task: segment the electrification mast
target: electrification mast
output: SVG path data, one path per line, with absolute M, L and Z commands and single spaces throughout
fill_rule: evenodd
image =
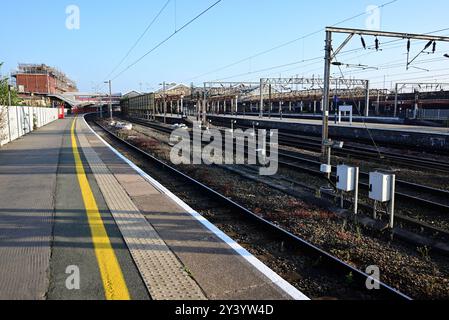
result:
M 412 64 L 419 55 L 423 53 L 432 46 L 433 54 L 435 50 L 437 42 L 449 42 L 449 37 L 428 35 L 424 34 L 415 34 L 395 32 L 390 32 L 371 30 L 344 28 L 327 27 L 325 30 L 326 35 L 325 44 L 324 88 L 323 99 L 323 117 L 322 140 L 322 152 L 323 158 L 327 158 L 330 151 L 328 147 L 329 143 L 329 115 L 330 93 L 330 69 L 334 59 L 355 35 L 359 35 L 361 38 L 363 46 L 366 50 L 365 40 L 364 42 L 363 36 L 371 36 L 375 37 L 375 46 L 377 51 L 380 45 L 378 37 L 382 37 L 395 38 L 407 40 L 407 49 L 410 53 L 410 40 L 421 40 L 428 41 L 424 48 L 415 58 L 411 59 L 407 58 L 407 68 Z M 335 50 L 333 50 L 332 41 L 332 37 L 334 33 L 348 35 L 344 42 Z M 365 111 L 369 110 L 369 105 L 367 105 Z M 365 116 L 369 116 L 368 112 L 365 112 Z

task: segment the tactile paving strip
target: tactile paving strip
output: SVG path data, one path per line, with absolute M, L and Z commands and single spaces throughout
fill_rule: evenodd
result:
M 90 145 L 82 131 L 79 121 L 77 134 L 82 150 L 97 181 L 98 185 L 126 243 L 153 300 L 205 300 L 206 298 L 198 285 L 189 275 L 181 263 L 142 214 L 116 179 Z

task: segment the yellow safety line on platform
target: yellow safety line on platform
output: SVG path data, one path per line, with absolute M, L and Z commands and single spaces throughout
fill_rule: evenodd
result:
M 89 223 L 96 256 L 102 278 L 105 294 L 107 300 L 130 300 L 129 292 L 120 266 L 109 238 L 100 213 L 94 196 L 87 177 L 85 171 L 78 148 L 75 132 L 76 118 L 73 122 L 71 130 L 72 149 L 74 155 L 77 175 Z

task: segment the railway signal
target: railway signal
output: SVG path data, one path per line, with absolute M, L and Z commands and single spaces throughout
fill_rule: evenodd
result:
M 110 118 L 111 124 L 113 121 L 113 117 L 112 100 L 112 85 L 111 80 L 107 80 L 109 81 L 105 81 L 104 83 L 109 85 L 109 106 Z

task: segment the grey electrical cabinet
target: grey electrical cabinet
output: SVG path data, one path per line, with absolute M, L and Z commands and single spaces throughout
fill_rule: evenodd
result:
M 346 192 L 350 192 L 355 190 L 355 180 L 356 168 L 347 166 L 345 165 L 341 165 L 337 167 L 337 189 Z
M 370 183 L 369 198 L 376 201 L 383 202 L 389 202 L 391 199 L 392 183 L 393 179 L 392 175 L 378 172 L 371 172 L 370 175 Z

